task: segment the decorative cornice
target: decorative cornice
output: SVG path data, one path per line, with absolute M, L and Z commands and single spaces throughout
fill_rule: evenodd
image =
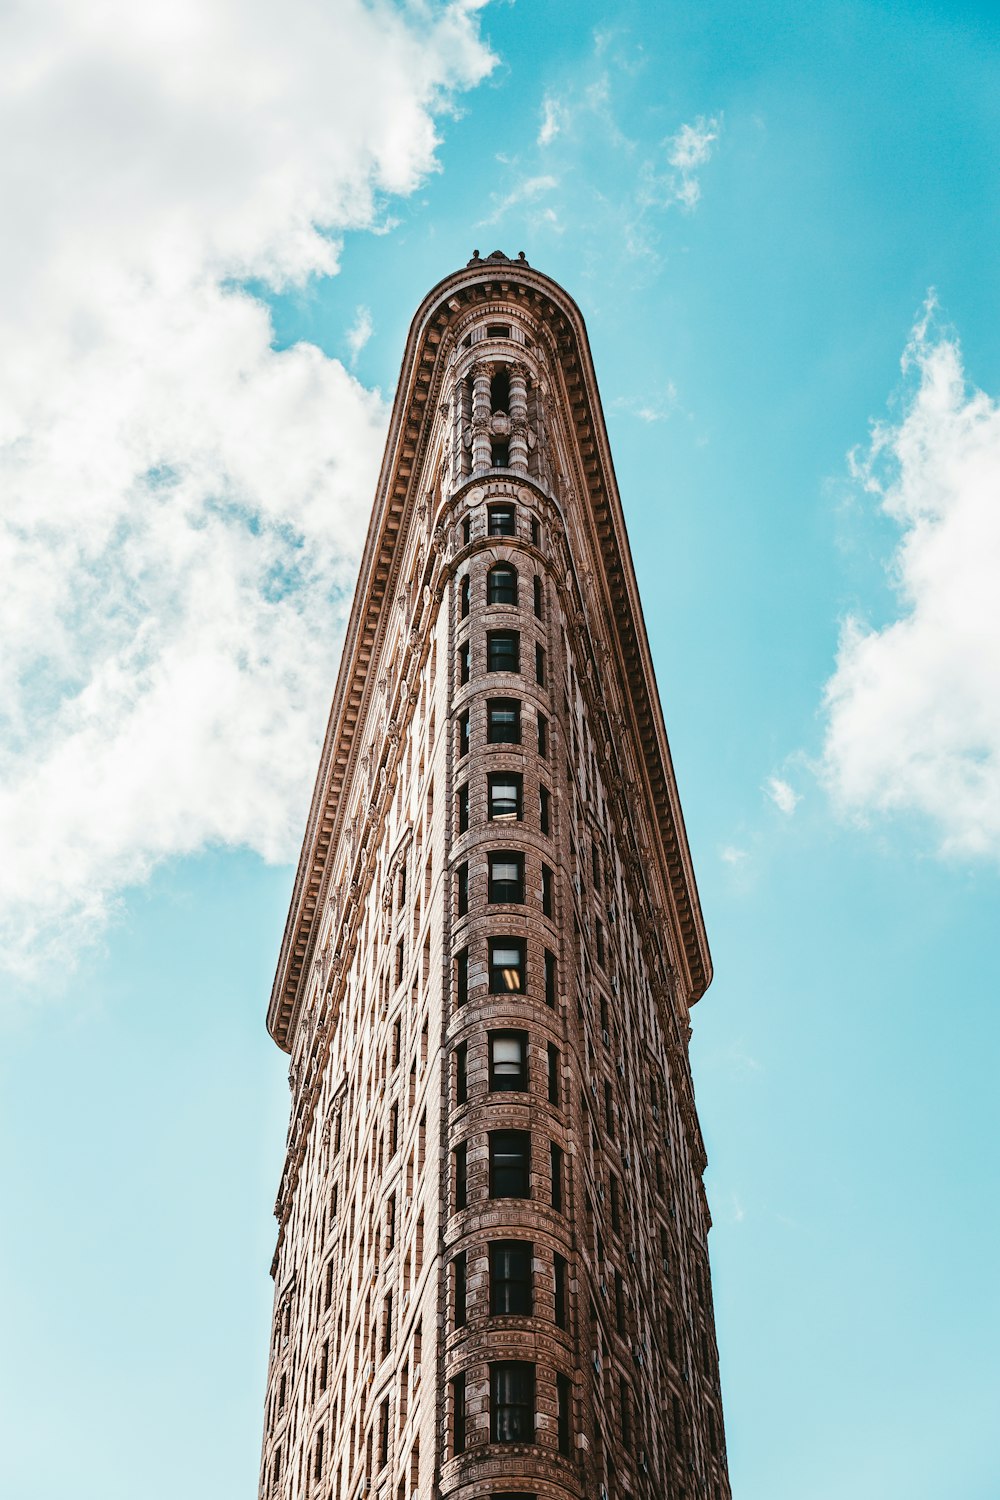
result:
M 589 596 L 598 602 L 617 649 L 607 668 L 617 673 L 627 732 L 645 785 L 639 788 L 659 837 L 653 855 L 669 908 L 667 913 L 681 964 L 684 1000 L 694 1004 L 711 982 L 711 962 L 596 379 L 585 326 L 575 302 L 551 278 L 496 253 L 444 279 L 427 296 L 413 319 L 404 353 L 383 460 L 268 1011 L 268 1029 L 277 1043 L 288 1051 L 311 970 L 339 838 L 369 702 L 377 687 L 373 678 L 414 515 L 425 502 L 418 485 L 453 343 L 448 330 L 472 307 L 498 301 L 521 306 L 549 329 L 564 410 L 576 450 L 579 520 L 602 567 Z

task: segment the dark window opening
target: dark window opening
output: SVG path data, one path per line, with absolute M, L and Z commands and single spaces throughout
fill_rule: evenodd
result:
M 540 784 L 539 791 L 540 832 L 544 835 L 550 835 L 550 793 L 546 786 Z
M 467 1206 L 467 1145 L 464 1141 L 454 1149 L 455 1182 L 455 1210 L 464 1210 Z
M 548 721 L 544 714 L 539 713 L 537 717 L 537 737 L 538 753 L 540 757 L 546 758 L 548 751 Z
M 526 1091 L 528 1086 L 527 1059 L 527 1033 L 522 1031 L 489 1032 L 489 1086 L 491 1091 Z
M 468 914 L 468 863 L 464 862 L 458 866 L 456 873 L 456 895 L 457 915 L 460 917 Z
M 459 673 L 459 684 L 464 685 L 469 682 L 471 670 L 471 646 L 470 642 L 465 642 L 458 649 Z
M 464 1040 L 456 1046 L 455 1053 L 455 1089 L 456 1103 L 463 1106 L 467 1101 L 467 1066 L 468 1044 Z
M 570 1378 L 562 1374 L 557 1374 L 557 1423 L 558 1445 L 560 1454 L 569 1455 L 571 1451 L 571 1409 L 572 1391 Z
M 488 338 L 511 338 L 511 327 L 507 325 L 492 324 L 487 326 L 486 334 Z
M 492 699 L 487 702 L 487 743 L 521 744 L 521 705 L 518 700 L 500 699 Z
M 548 866 L 543 864 L 542 869 L 542 913 L 547 917 L 552 917 L 554 908 L 553 893 L 554 880 L 553 871 Z
M 515 568 L 508 564 L 499 564 L 490 570 L 487 577 L 487 597 L 489 605 L 516 605 L 518 601 L 518 576 Z
M 524 855 L 516 852 L 498 851 L 489 854 L 488 899 L 491 903 L 519 904 L 524 902 Z
M 515 507 L 511 505 L 493 505 L 488 508 L 488 534 L 493 537 L 506 536 L 512 536 L 516 534 L 516 514 Z
M 487 671 L 492 672 L 518 673 L 520 668 L 519 632 L 509 631 L 493 631 L 487 633 Z
M 453 1284 L 454 1300 L 454 1327 L 460 1327 L 465 1326 L 467 1319 L 467 1253 L 463 1251 L 455 1256 L 453 1263 L 454 1280 Z
M 534 614 L 537 618 L 541 619 L 543 615 L 542 600 L 543 602 L 543 590 L 542 581 L 540 577 L 536 575 L 533 580 L 533 602 Z
M 563 1151 L 556 1143 L 551 1143 L 550 1150 L 551 1172 L 551 1207 L 561 1213 L 563 1204 L 563 1188 L 562 1184 L 563 1166 Z
M 465 1410 L 466 1402 L 466 1378 L 464 1374 L 459 1374 L 452 1379 L 453 1436 L 453 1450 L 456 1455 L 464 1452 L 466 1445 L 466 1414 Z
M 556 1004 L 557 984 L 557 967 L 555 954 L 546 949 L 544 958 L 545 966 L 545 1003 L 553 1008 Z
M 462 618 L 468 617 L 470 610 L 470 576 L 467 574 L 462 577 L 460 584 L 460 614 Z
M 535 661 L 536 681 L 539 686 L 545 686 L 545 651 L 541 644 L 536 643 L 535 650 Z
M 462 525 L 463 539 L 463 544 L 468 545 L 471 540 L 471 517 L 466 516 L 463 521 Z
M 488 778 L 488 815 L 490 820 L 520 820 L 522 816 L 522 776 L 517 773 L 502 772 L 490 774 Z
M 460 759 L 469 753 L 470 746 L 470 717 L 469 712 L 465 711 L 458 717 L 458 745 L 457 754 Z
M 468 998 L 468 949 L 463 949 L 456 955 L 455 964 L 456 994 L 456 1004 L 460 1006 L 465 1004 Z
M 489 1149 L 490 1197 L 495 1198 L 530 1198 L 530 1133 L 522 1131 L 496 1131 L 489 1134 Z
M 567 1261 L 557 1252 L 554 1256 L 554 1318 L 556 1326 L 562 1329 L 566 1329 L 568 1325 L 567 1314 Z
M 490 1311 L 492 1315 L 530 1316 L 533 1311 L 532 1268 L 533 1246 L 530 1242 L 498 1241 L 490 1244 Z
M 505 441 L 494 441 L 491 445 L 491 468 L 509 468 L 509 444 Z
M 534 1442 L 535 1390 L 535 1369 L 532 1364 L 517 1362 L 507 1362 L 490 1366 L 491 1386 L 491 1441 L 499 1444 Z
M 459 834 L 465 833 L 469 827 L 469 788 L 467 784 L 458 789 L 457 795 L 457 825 Z
M 559 1048 L 550 1041 L 547 1045 L 547 1093 L 548 1101 L 552 1104 L 558 1106 L 560 1101 L 560 1064 L 561 1060 Z
M 526 987 L 525 962 L 525 940 L 510 938 L 496 938 L 489 941 L 489 971 L 490 993 L 523 993 Z

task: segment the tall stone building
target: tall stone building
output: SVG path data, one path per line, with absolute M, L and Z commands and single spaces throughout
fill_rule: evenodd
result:
M 291 1055 L 288 1147 L 276 1207 L 275 1298 L 259 1494 L 293 1499 L 652 1500 L 729 1496 L 706 1241 L 710 1222 L 688 1056 L 689 1012 L 711 980 L 710 961 L 586 332 L 575 302 L 549 278 L 497 252 L 444 279 L 422 302 L 410 331 L 268 1015 L 270 1034 Z

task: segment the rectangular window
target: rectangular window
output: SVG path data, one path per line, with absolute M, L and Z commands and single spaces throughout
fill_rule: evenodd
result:
M 554 1141 L 550 1147 L 551 1177 L 551 1205 L 554 1210 L 561 1212 L 563 1204 L 563 1151 Z
M 548 788 L 544 785 L 540 785 L 539 790 L 540 831 L 545 835 L 550 835 L 550 794 Z
M 628 1383 L 624 1377 L 620 1377 L 619 1405 L 620 1409 L 620 1427 L 623 1446 L 630 1447 L 632 1439 L 631 1420 L 631 1404 Z
M 598 962 L 601 966 L 605 966 L 605 954 L 604 931 L 603 925 L 600 919 L 595 919 L 596 953 Z
M 379 1458 L 379 1468 L 384 1468 L 389 1462 L 390 1402 L 388 1395 L 383 1400 L 380 1407 L 378 1452 Z
M 564 1455 L 571 1454 L 571 1411 L 572 1393 L 571 1380 L 565 1375 L 557 1373 L 557 1428 L 559 1452 Z
M 516 513 L 513 505 L 493 505 L 488 508 L 488 534 L 493 537 L 512 536 L 516 534 Z
M 458 1044 L 455 1050 L 455 1096 L 457 1105 L 464 1105 L 467 1101 L 467 1064 L 468 1044 L 464 1040 Z
M 468 617 L 470 610 L 470 576 L 466 574 L 461 578 L 459 586 L 460 606 L 460 614 L 461 618 Z
M 555 1007 L 557 992 L 557 966 L 555 954 L 545 949 L 544 961 L 545 965 L 545 1003 L 551 1007 Z
M 595 839 L 592 843 L 592 873 L 594 890 L 599 891 L 601 887 L 601 871 L 599 849 Z
M 489 854 L 488 902 L 509 904 L 524 903 L 524 857 L 521 853 L 505 851 L 497 851 Z
M 456 1376 L 451 1380 L 452 1398 L 453 1442 L 453 1452 L 457 1455 L 465 1452 L 466 1442 L 466 1378 L 464 1373 Z
M 456 1005 L 460 1006 L 465 1004 L 468 998 L 468 949 L 463 949 L 456 955 L 455 964 Z
M 518 673 L 520 669 L 519 632 L 513 631 L 489 631 L 487 635 L 487 671 L 495 672 Z
M 459 917 L 467 915 L 468 911 L 468 863 L 464 862 L 457 867 L 456 874 L 456 901 L 457 913 Z
M 554 1256 L 554 1319 L 556 1326 L 562 1329 L 566 1329 L 568 1325 L 567 1312 L 567 1261 L 557 1252 Z
M 458 739 L 457 754 L 460 759 L 469 752 L 470 744 L 470 716 L 468 710 L 458 716 Z
M 466 546 L 471 542 L 471 517 L 467 516 L 463 520 L 462 526 L 463 542 Z
M 467 833 L 469 826 L 469 788 L 467 784 L 458 789 L 457 795 L 457 829 L 459 834 Z
M 529 1443 L 534 1441 L 535 1395 L 535 1367 L 531 1364 L 516 1361 L 490 1365 L 491 1387 L 491 1442 L 496 1443 Z
M 491 1091 L 526 1091 L 528 1086 L 527 1067 L 527 1033 L 522 1031 L 497 1031 L 489 1033 L 489 1086 Z
M 467 1253 L 463 1250 L 454 1257 L 453 1265 L 454 1327 L 465 1327 L 467 1315 Z
M 560 1052 L 558 1047 L 550 1041 L 547 1045 L 547 1093 L 549 1102 L 558 1107 L 560 1100 Z
M 530 1133 L 522 1131 L 494 1131 L 489 1134 L 490 1152 L 490 1197 L 530 1198 Z
M 516 570 L 511 564 L 498 564 L 489 571 L 487 582 L 487 596 L 489 605 L 516 605 L 518 601 L 517 574 Z
M 615 1122 L 612 1085 L 605 1080 L 604 1087 L 604 1102 L 605 1124 L 608 1137 L 613 1140 L 615 1133 Z
M 540 526 L 536 517 L 531 517 L 530 528 L 531 541 L 533 545 L 538 546 L 540 541 Z
M 625 1337 L 626 1329 L 625 1300 L 623 1279 L 621 1273 L 616 1270 L 614 1276 L 615 1309 L 616 1313 L 616 1330 L 621 1337 Z
M 501 772 L 488 775 L 488 812 L 490 820 L 520 820 L 522 816 L 522 796 L 523 780 L 521 775 L 513 772 Z
M 489 973 L 490 993 L 523 993 L 526 987 L 525 940 L 504 937 L 489 939 Z
M 487 742 L 495 744 L 521 744 L 521 705 L 519 700 L 503 699 L 492 699 L 487 701 Z
M 539 686 L 545 686 L 545 658 L 546 654 L 544 649 L 539 642 L 535 644 L 535 663 L 536 681 Z
M 621 1199 L 618 1179 L 615 1173 L 611 1172 L 609 1176 L 609 1189 L 611 1224 L 613 1232 L 621 1234 Z
M 458 648 L 459 674 L 459 684 L 464 685 L 469 682 L 471 670 L 471 644 L 467 641 Z
M 543 587 L 541 578 L 537 575 L 533 578 L 533 601 L 534 615 L 540 619 L 543 617 Z
M 544 916 L 552 918 L 553 914 L 553 872 L 549 866 L 542 864 L 542 910 Z
M 539 756 L 543 758 L 547 758 L 548 748 L 548 720 L 544 714 L 539 713 L 537 717 L 537 743 Z
M 453 1153 L 455 1169 L 455 1211 L 464 1210 L 467 1206 L 467 1143 L 463 1142 L 455 1148 Z
M 531 1316 L 533 1309 L 532 1274 L 533 1247 L 531 1243 L 515 1241 L 498 1241 L 490 1244 L 490 1311 L 492 1315 L 516 1315 Z

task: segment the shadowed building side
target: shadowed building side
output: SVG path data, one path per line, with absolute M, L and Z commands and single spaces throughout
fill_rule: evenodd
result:
M 268 1016 L 272 1036 L 291 1055 L 288 1148 L 276 1206 L 275 1298 L 260 1496 L 464 1500 L 628 1500 L 729 1495 L 707 1251 L 710 1222 L 688 1056 L 689 1011 L 711 981 L 710 961 L 586 333 L 576 304 L 550 279 L 498 252 L 439 283 L 419 308 L 410 332 Z

